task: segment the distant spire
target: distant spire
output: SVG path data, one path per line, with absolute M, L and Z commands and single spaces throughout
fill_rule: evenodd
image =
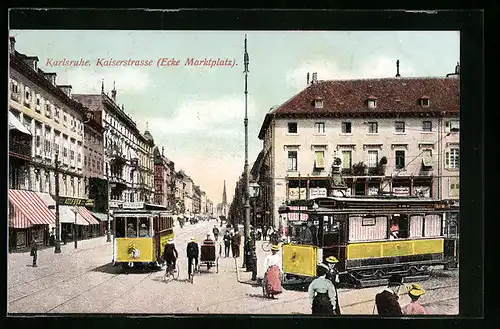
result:
M 227 205 L 227 200 L 226 187 L 226 183 L 224 179 L 223 195 L 223 198 L 222 203 L 225 205 Z
M 102 79 L 101 92 L 102 93 L 104 93 L 104 79 Z
M 146 131 L 148 131 L 148 122 L 146 122 Z
M 396 62 L 397 70 L 396 77 L 400 77 L 399 68 L 399 58 Z

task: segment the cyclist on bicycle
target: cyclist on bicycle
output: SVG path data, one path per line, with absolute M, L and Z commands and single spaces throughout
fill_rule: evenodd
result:
M 195 237 L 191 237 L 191 241 L 188 243 L 187 248 L 188 268 L 188 272 L 190 276 L 192 272 L 192 261 L 195 260 L 195 270 L 198 266 L 199 251 L 199 247 L 198 245 L 195 241 Z
M 163 257 L 166 263 L 168 268 L 172 266 L 173 270 L 176 271 L 176 261 L 178 257 L 178 253 L 175 247 L 173 238 L 172 240 L 171 238 L 167 243 L 164 248 L 164 252 Z

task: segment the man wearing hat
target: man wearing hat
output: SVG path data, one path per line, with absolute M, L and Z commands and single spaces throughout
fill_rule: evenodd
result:
M 199 248 L 195 238 L 191 237 L 190 241 L 187 246 L 188 269 L 188 275 L 192 274 L 191 273 L 193 259 L 195 262 L 195 269 L 198 269 Z
M 339 261 L 335 256 L 330 256 L 326 258 L 327 267 L 328 266 L 329 267 L 329 271 L 326 276 L 326 278 L 330 280 L 333 284 L 335 289 L 336 297 L 336 308 L 335 312 L 338 316 L 339 315 L 341 314 L 338 296 L 337 284 L 340 282 L 339 277 L 339 273 L 335 266 Z
M 403 314 L 411 315 L 418 314 L 429 314 L 423 305 L 419 302 L 418 301 L 420 297 L 421 296 L 425 294 L 427 292 L 418 284 L 412 284 L 411 286 L 407 287 L 409 297 L 411 298 L 411 302 L 402 309 Z
M 167 243 L 164 248 L 164 252 L 163 257 L 165 261 L 167 266 L 173 266 L 174 271 L 176 271 L 176 261 L 178 257 L 178 253 L 175 247 L 175 246 L 173 238 L 167 242 Z
M 337 303 L 336 292 L 333 283 L 329 279 L 325 278 L 329 271 L 329 267 L 322 263 L 318 263 L 316 270 L 318 277 L 312 281 L 308 288 L 309 300 L 312 307 L 312 314 L 331 315 L 336 314 L 334 310 L 337 309 Z
M 400 305 L 398 301 L 399 297 L 398 295 L 400 288 L 403 284 L 403 280 L 401 276 L 395 274 L 390 277 L 388 285 L 382 292 L 377 294 L 375 298 L 375 302 L 377 309 L 379 315 L 384 316 L 399 316 L 403 314 Z

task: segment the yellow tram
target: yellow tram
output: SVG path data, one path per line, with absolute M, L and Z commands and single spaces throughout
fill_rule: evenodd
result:
M 174 217 L 171 212 L 164 210 L 162 206 L 153 206 L 140 209 L 118 209 L 113 211 L 113 229 L 114 233 L 113 258 L 113 264 L 128 268 L 142 266 L 149 266 L 153 268 L 158 268 L 162 262 L 162 254 L 164 247 L 168 240 L 174 237 L 173 226 L 174 228 Z
M 325 197 L 306 201 L 299 205 L 291 205 L 280 207 L 281 221 L 287 225 L 291 242 L 283 245 L 283 263 L 286 282 L 309 280 L 316 275 L 316 264 L 332 255 L 340 260 L 336 267 L 344 280 L 357 286 L 382 283 L 391 275 L 396 273 L 406 277 L 428 276 L 430 267 L 435 265 L 456 266 L 458 257 L 457 253 L 458 245 L 456 237 L 449 237 L 446 232 L 447 220 L 452 213 L 457 213 L 458 209 L 452 209 L 447 202 L 413 197 Z

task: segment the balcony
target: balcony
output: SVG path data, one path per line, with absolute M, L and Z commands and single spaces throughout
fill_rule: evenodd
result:
M 10 156 L 20 158 L 26 160 L 31 160 L 31 142 L 29 141 L 25 142 L 25 143 L 17 141 L 10 141 L 9 146 L 9 154 Z
M 109 180 L 110 184 L 114 184 L 118 189 L 123 189 L 127 188 L 127 183 L 122 177 L 118 176 L 112 176 L 109 176 Z
M 20 103 L 20 93 L 15 93 L 11 92 L 10 96 L 11 100 L 13 100 L 19 103 Z

